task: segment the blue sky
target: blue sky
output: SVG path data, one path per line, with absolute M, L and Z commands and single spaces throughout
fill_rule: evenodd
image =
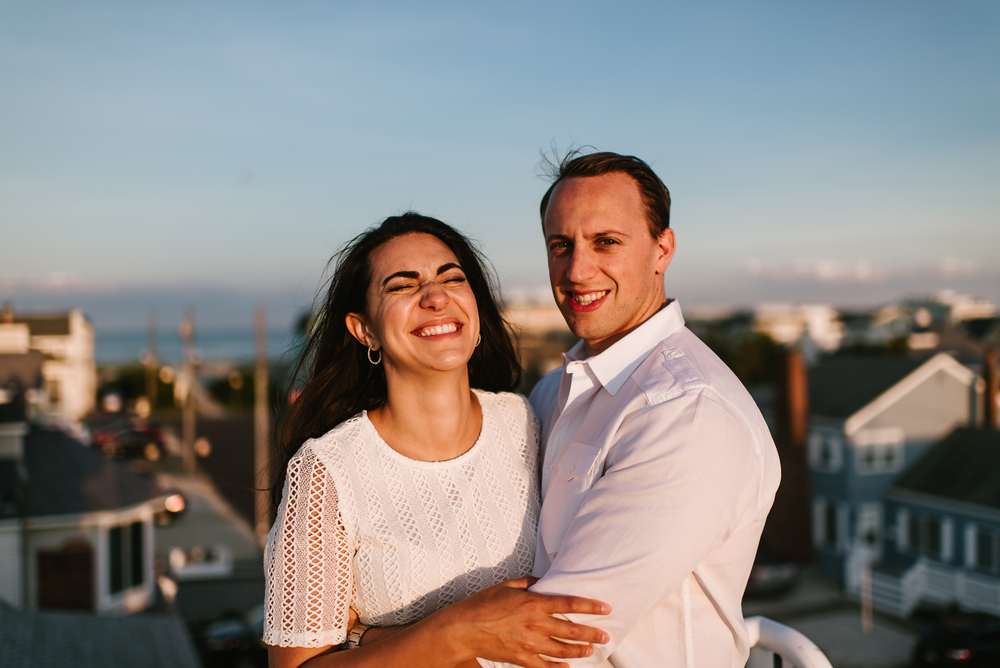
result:
M 745 304 L 776 298 L 862 306 L 948 286 L 1000 301 L 1000 5 L 995 2 L 661 3 L 510 2 L 491 7 L 469 3 L 189 2 L 0 2 L 0 294 L 26 309 L 84 305 L 99 328 L 141 327 L 149 308 L 161 308 L 161 323 L 192 303 L 206 326 L 251 322 L 253 303 L 264 300 L 281 323 L 310 302 L 331 252 L 366 226 L 409 207 L 442 218 L 479 240 L 509 293 L 537 293 L 547 285 L 536 203 L 548 185 L 535 174 L 540 150 L 582 144 L 638 155 L 652 164 L 671 190 L 679 253 L 667 275 L 667 291 L 685 303 Z

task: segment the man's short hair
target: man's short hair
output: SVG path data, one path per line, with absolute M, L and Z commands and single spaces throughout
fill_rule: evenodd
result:
M 599 152 L 580 156 L 579 149 L 568 153 L 553 170 L 554 181 L 541 200 L 540 211 L 543 227 L 545 214 L 553 189 L 564 179 L 576 177 L 593 177 L 613 173 L 623 173 L 631 177 L 637 184 L 644 207 L 650 232 L 654 239 L 658 238 L 669 226 L 670 198 L 669 191 L 647 163 L 637 157 L 608 152 Z

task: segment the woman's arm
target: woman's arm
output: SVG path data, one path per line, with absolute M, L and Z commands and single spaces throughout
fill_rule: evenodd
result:
M 268 647 L 269 661 L 272 668 L 324 668 L 347 667 L 358 668 L 402 666 L 417 668 L 453 668 L 478 657 L 533 668 L 568 668 L 568 664 L 552 663 L 541 658 L 540 654 L 558 658 L 576 658 L 594 653 L 590 643 L 604 643 L 608 638 L 604 631 L 553 617 L 556 613 L 607 614 L 611 609 L 601 602 L 577 597 L 540 595 L 527 591 L 528 579 L 503 581 L 464 600 L 448 606 L 412 625 L 382 631 L 372 638 L 366 633 L 362 647 L 342 652 L 332 652 L 333 648 L 294 648 Z M 553 637 L 579 641 L 587 644 L 568 644 L 557 641 Z

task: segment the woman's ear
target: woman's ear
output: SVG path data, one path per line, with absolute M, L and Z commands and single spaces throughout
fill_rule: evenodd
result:
M 348 313 L 345 319 L 345 323 L 348 330 L 354 338 L 358 340 L 363 346 L 378 349 L 378 344 L 371 335 L 369 331 L 363 315 L 358 313 Z

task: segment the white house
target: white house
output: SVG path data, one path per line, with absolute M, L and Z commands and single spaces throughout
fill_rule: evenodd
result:
M 17 609 L 83 610 L 101 613 L 129 613 L 147 608 L 154 600 L 153 541 L 153 517 L 165 508 L 166 497 L 152 480 L 135 474 L 125 463 L 110 459 L 59 430 L 44 429 L 23 420 L 0 422 L 0 600 Z
M 15 314 L 8 303 L 0 313 L 0 354 L 22 354 L 34 349 L 46 355 L 42 370 L 44 382 L 42 395 L 33 398 L 38 410 L 38 417 L 60 417 L 71 422 L 77 422 L 95 407 L 97 383 L 94 331 L 92 326 L 80 309 L 72 309 L 68 313 L 50 314 Z

